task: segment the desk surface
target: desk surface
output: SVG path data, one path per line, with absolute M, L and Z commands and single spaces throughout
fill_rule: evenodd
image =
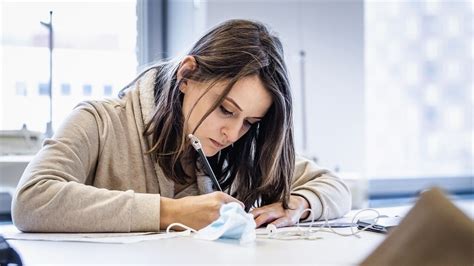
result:
M 375 249 L 384 239 L 386 235 L 370 232 L 361 232 L 359 238 L 353 236 L 345 237 L 329 233 L 320 232 L 322 239 L 316 240 L 278 240 L 257 238 L 256 243 L 241 246 L 237 240 L 227 240 L 209 241 L 194 239 L 190 237 L 181 237 L 146 241 L 128 244 L 114 244 L 71 242 L 36 241 L 22 240 L 8 240 L 11 246 L 17 250 L 22 257 L 24 264 L 115 264 L 141 264 L 145 263 L 154 264 L 223 264 L 227 265 L 286 264 L 290 265 L 307 264 L 324 264 L 351 265 L 359 263 Z M 378 209 L 381 215 L 403 215 L 408 211 L 409 206 Z M 0 232 L 5 231 L 8 225 L 0 225 Z M 336 229 L 340 232 L 350 232 L 348 228 Z M 473 207 L 471 202 L 462 209 Z M 352 211 L 347 217 L 351 217 L 356 211 Z
M 386 235 L 370 232 L 362 232 L 359 238 L 353 236 L 345 237 L 330 233 L 320 232 L 322 239 L 314 240 L 284 240 L 266 239 L 258 237 L 255 243 L 241 245 L 238 241 L 225 239 L 214 241 L 199 240 L 189 237 L 180 237 L 146 241 L 127 244 L 115 244 L 72 242 L 37 241 L 23 240 L 8 240 L 9 244 L 19 252 L 25 264 L 103 264 L 141 264 L 145 263 L 154 264 L 231 264 L 235 265 L 276 264 L 355 264 L 359 263 L 375 249 L 384 239 Z M 378 209 L 382 215 L 402 215 L 407 211 L 408 207 Z M 350 233 L 350 228 L 341 228 L 336 230 L 343 233 Z M 8 227 L 13 225 L 0 225 L 0 233 Z
M 356 264 L 360 262 L 383 240 L 384 236 L 376 233 L 364 232 L 361 238 L 351 237 L 342 237 L 332 234 L 322 233 L 323 240 L 278 240 L 258 239 L 255 243 L 247 245 L 240 245 L 238 241 L 230 240 L 207 241 L 184 237 L 165 239 L 128 244 L 113 244 L 66 242 L 56 242 L 13 240 L 7 241 L 21 254 L 24 264 L 100 264 L 104 263 L 111 264 L 139 264 L 144 263 L 157 264 L 243 264 L 247 265 L 258 264 L 342 264 Z

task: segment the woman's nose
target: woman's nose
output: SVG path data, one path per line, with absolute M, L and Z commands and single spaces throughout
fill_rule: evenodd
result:
M 237 141 L 239 139 L 241 126 L 239 123 L 229 123 L 223 127 L 222 131 L 226 138 L 226 141 L 229 143 L 233 143 Z

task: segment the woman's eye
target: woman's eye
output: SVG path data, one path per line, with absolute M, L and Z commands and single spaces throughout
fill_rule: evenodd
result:
M 221 112 L 226 115 L 231 116 L 234 114 L 234 113 L 228 110 L 224 107 L 221 105 L 220 108 Z
M 244 127 L 247 129 L 253 126 L 255 124 L 248 122 L 250 121 L 244 121 Z

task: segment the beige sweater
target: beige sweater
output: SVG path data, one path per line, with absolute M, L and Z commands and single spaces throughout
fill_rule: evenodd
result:
M 150 120 L 154 108 L 153 93 L 155 71 L 150 71 L 138 81 L 134 88 L 128 91 L 122 99 L 84 102 L 76 107 L 51 139 L 45 140 L 42 148 L 27 167 L 19 183 L 12 204 L 12 215 L 14 224 L 22 231 L 39 232 L 111 232 L 156 231 L 160 230 L 160 196 L 174 198 L 199 194 L 198 184 L 194 184 L 175 195 L 174 183 L 166 178 L 159 167 L 145 152 L 149 147 L 150 140 L 142 136 L 144 125 Z M 321 218 L 323 208 L 327 208 L 328 218 L 340 217 L 351 209 L 351 197 L 348 188 L 341 180 L 327 171 L 319 168 L 309 160 L 299 158 L 296 162 L 296 167 L 291 188 L 292 194 L 301 195 L 307 199 L 317 218 Z

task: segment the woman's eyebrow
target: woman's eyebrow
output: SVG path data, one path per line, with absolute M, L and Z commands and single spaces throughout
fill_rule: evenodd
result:
M 227 96 L 225 99 L 230 102 L 234 105 L 241 111 L 243 111 L 241 107 L 230 97 Z M 263 119 L 263 117 L 250 117 L 250 118 L 259 120 Z
M 227 100 L 237 107 L 240 111 L 243 111 L 241 107 L 230 97 L 227 96 L 226 99 Z

